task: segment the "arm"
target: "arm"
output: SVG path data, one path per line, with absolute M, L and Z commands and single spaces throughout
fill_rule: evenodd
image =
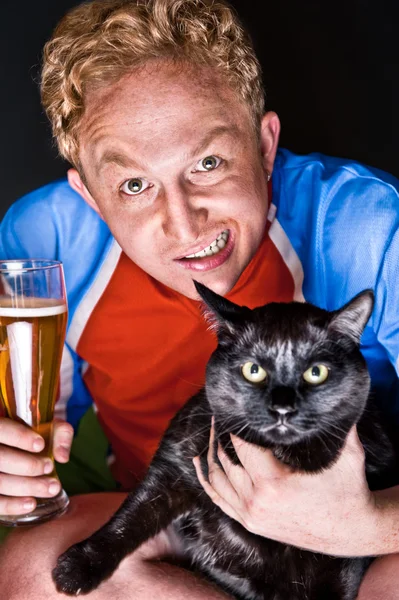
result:
M 206 492 L 223 511 L 253 533 L 305 549 L 337 556 L 371 556 L 399 552 L 399 486 L 382 492 L 370 492 L 364 473 L 364 452 L 354 427 L 338 460 L 330 469 L 318 474 L 301 474 L 294 472 L 274 458 L 270 452 L 232 436 L 233 443 L 243 468 L 233 465 L 219 447 L 218 455 L 224 470 L 217 465 L 209 453 L 209 483 L 202 476 L 198 459 L 194 459 L 198 477 Z
M 339 556 L 372 556 L 399 552 L 399 487 L 371 494 L 366 482 L 364 464 L 364 453 L 355 431 L 352 431 L 341 457 L 331 469 L 313 476 L 292 473 L 267 452 L 236 439 L 237 452 L 244 468 L 235 467 L 220 453 L 224 473 L 209 456 L 210 469 L 209 484 L 203 479 L 197 464 L 197 473 L 206 492 L 226 513 L 254 533 L 303 548 Z M 399 228 L 398 194 L 377 186 L 381 197 L 373 209 L 378 215 L 384 205 L 390 207 L 380 218 L 377 229 L 374 221 L 368 217 L 360 224 L 363 237 L 355 241 L 367 247 L 368 253 L 360 252 L 352 268 L 344 262 L 351 253 L 342 257 L 342 239 L 334 261 L 336 274 L 349 272 L 341 278 L 357 288 L 348 291 L 352 294 L 372 285 L 375 290 L 376 304 L 369 328 L 365 352 L 379 391 L 378 397 L 385 401 L 385 407 L 392 420 L 399 412 L 398 378 L 399 360 Z M 366 185 L 364 195 L 358 206 L 367 206 L 368 189 Z M 334 280 L 335 294 L 341 294 L 336 275 Z M 379 236 L 377 247 L 372 249 L 374 236 Z M 364 236 L 368 230 L 371 236 L 368 243 Z M 343 303 L 341 296 L 336 304 Z
M 56 496 L 60 490 L 60 484 L 57 479 L 45 476 L 53 471 L 53 465 L 50 460 L 39 456 L 45 444 L 43 438 L 24 425 L 5 418 L 0 418 L 0 515 L 7 516 L 25 514 L 35 509 L 37 496 L 48 498 Z M 66 423 L 56 423 L 54 429 L 53 455 L 56 461 L 63 463 L 68 462 L 73 433 L 72 427 Z
M 90 535 L 104 523 L 118 508 L 124 498 L 124 494 L 112 492 L 75 496 L 71 497 L 71 508 L 62 518 L 53 520 L 36 527 L 17 530 L 8 537 L 4 546 L 0 547 L 0 587 L 3 598 L 14 598 L 34 600 L 67 600 L 67 596 L 56 591 L 51 575 L 59 555 L 65 551 L 67 547 Z M 170 530 L 166 530 L 146 543 L 137 551 L 126 558 L 111 578 L 103 582 L 101 586 L 86 597 L 90 600 L 191 600 L 230 600 L 228 596 L 213 584 L 178 566 L 164 561 L 169 559 L 178 560 L 180 551 L 178 540 Z M 29 560 L 20 559 L 29 555 Z M 29 580 L 29 588 L 27 593 L 26 586 Z
M 45 440 L 28 427 L 5 418 L 0 410 L 0 514 L 4 516 L 28 513 L 36 507 L 36 497 L 52 497 L 59 493 L 60 483 L 56 478 L 45 477 L 53 471 L 52 462 L 40 456 Z M 33 201 L 28 198 L 13 205 L 3 220 L 0 227 L 0 259 L 17 258 L 42 257 L 55 258 L 56 232 L 51 213 L 45 203 L 38 204 L 33 193 Z M 54 427 L 53 450 L 55 460 L 62 463 L 68 462 L 73 433 L 72 427 L 66 422 L 57 422 Z

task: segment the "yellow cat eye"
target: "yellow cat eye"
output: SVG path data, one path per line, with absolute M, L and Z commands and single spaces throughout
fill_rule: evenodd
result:
M 243 365 L 241 369 L 243 375 L 245 379 L 253 383 L 260 383 L 265 380 L 267 376 L 267 372 L 260 366 L 252 362 L 248 362 Z
M 303 373 L 303 379 L 308 383 L 312 385 L 318 385 L 326 381 L 327 377 L 328 379 L 329 372 L 328 368 L 322 364 L 318 364 L 312 366 Z

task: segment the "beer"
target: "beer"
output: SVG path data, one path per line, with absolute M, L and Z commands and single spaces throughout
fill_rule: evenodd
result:
M 67 321 L 67 302 L 62 262 L 53 260 L 28 258 L 12 260 L 0 260 L 0 418 L 8 418 L 26 425 L 41 435 L 46 444 L 40 455 L 50 457 L 54 464 L 52 448 L 54 408 L 59 386 L 59 374 Z M 37 498 L 36 506 L 33 511 L 19 515 L 0 515 L 0 524 L 14 527 L 44 522 L 65 512 L 69 503 L 68 494 L 62 489 L 56 496 L 48 498 Z M 55 466 L 50 476 L 57 477 Z
M 46 442 L 45 454 L 51 457 L 51 425 L 58 388 L 59 373 L 67 318 L 67 305 L 56 300 L 25 297 L 19 300 L 17 308 L 9 305 L 9 298 L 0 298 L 0 398 L 4 416 L 25 423 L 43 436 Z

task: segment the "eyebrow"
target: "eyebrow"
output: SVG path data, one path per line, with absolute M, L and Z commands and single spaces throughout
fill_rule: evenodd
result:
M 209 132 L 192 152 L 190 152 L 190 157 L 194 157 L 199 154 L 208 147 L 211 142 L 215 139 L 224 135 L 234 138 L 239 132 L 239 128 L 235 125 L 231 126 L 220 126 L 216 127 Z
M 235 126 L 218 126 L 211 130 L 189 154 L 190 158 L 194 157 L 206 149 L 213 140 L 219 137 L 226 135 L 232 138 L 239 133 L 239 127 Z M 137 163 L 124 154 L 122 154 L 115 150 L 110 149 L 103 151 L 96 168 L 96 174 L 98 175 L 103 166 L 110 163 L 125 168 L 133 167 L 141 169 L 142 167 Z
M 139 166 L 135 162 L 130 159 L 125 155 L 118 152 L 114 150 L 105 150 L 102 154 L 96 167 L 96 171 L 97 177 L 104 165 L 111 163 L 124 168 L 128 168 L 134 166 Z

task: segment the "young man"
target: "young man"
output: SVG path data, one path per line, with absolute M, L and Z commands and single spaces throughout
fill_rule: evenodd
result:
M 253 307 L 271 301 L 307 300 L 331 310 L 366 288 L 374 288 L 377 303 L 361 343 L 382 408 L 395 420 L 398 414 L 399 294 L 397 260 L 399 253 L 399 215 L 398 182 L 391 176 L 350 162 L 318 156 L 299 157 L 277 149 L 280 125 L 276 113 L 263 113 L 263 97 L 259 66 L 244 33 L 227 4 L 193 0 L 113 1 L 85 3 L 66 16 L 46 48 L 41 93 L 62 155 L 73 165 L 66 181 L 56 182 L 15 203 L 1 225 L 1 258 L 45 257 L 63 260 L 71 314 L 62 368 L 58 416 L 65 419 L 55 429 L 55 458 L 67 462 L 72 431 L 93 400 L 115 456 L 115 476 L 125 489 L 133 485 L 142 475 L 171 416 L 203 384 L 205 364 L 217 341 L 204 322 L 192 281 L 193 277 L 233 301 Z M 266 454 L 245 443 L 240 450 L 246 469 L 240 482 L 234 470 L 224 479 L 214 468 L 207 491 L 225 511 L 256 533 L 307 548 L 338 555 L 388 555 L 375 562 L 363 584 L 359 599 L 396 598 L 399 540 L 399 488 L 371 495 L 364 480 L 363 452 L 353 431 L 338 463 L 328 472 L 313 477 L 294 477 Z M 98 527 L 119 506 L 123 493 L 73 497 L 70 511 L 60 519 L 9 537 L 0 559 L 0 584 L 4 598 L 57 598 L 50 573 L 60 552 Z M 124 561 L 113 577 L 92 593 L 91 598 L 172 598 L 215 599 L 228 597 L 207 583 L 174 566 L 149 560 L 179 552 L 178 543 L 168 530 Z M 0 514 L 26 513 L 34 496 L 52 495 L 42 462 L 34 456 L 34 433 L 6 420 L 0 421 Z

